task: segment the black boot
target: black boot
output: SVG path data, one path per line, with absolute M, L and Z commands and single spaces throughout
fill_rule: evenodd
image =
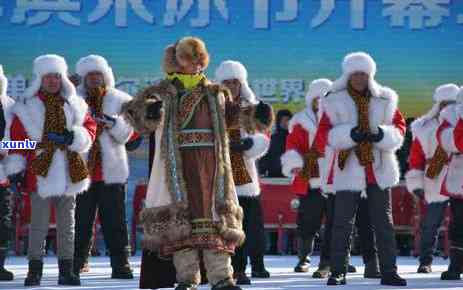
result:
M 4 268 L 6 257 L 6 250 L 0 250 L 0 281 L 10 281 L 14 279 L 14 276 L 12 272 L 8 271 Z
M 192 284 L 183 283 L 179 283 L 176 287 L 175 290 L 192 290 L 197 289 L 197 286 Z
M 24 286 L 39 286 L 41 281 L 43 269 L 43 262 L 39 260 L 30 260 L 29 263 L 27 276 L 24 283 Z
M 241 285 L 251 285 L 251 281 L 244 272 L 235 272 L 234 275 L 234 279 L 236 280 L 236 284 Z
M 347 268 L 347 272 L 350 273 L 356 273 L 357 271 L 356 267 L 353 265 L 349 264 Z
M 432 269 L 431 264 L 426 264 L 422 263 L 424 264 L 420 264 L 417 270 L 417 273 L 423 273 L 427 274 L 428 273 L 432 273 Z
M 332 273 L 327 282 L 327 285 L 332 286 L 342 285 L 346 285 L 346 275 L 343 273 Z
M 308 257 L 313 247 L 313 238 L 306 239 L 298 238 L 297 244 L 298 246 L 298 254 L 299 260 L 297 265 L 295 266 L 294 271 L 298 273 L 304 273 L 309 271 L 310 264 L 310 260 Z
M 74 257 L 73 264 L 73 272 L 76 276 L 80 276 L 81 270 L 83 269 L 86 259 L 81 257 Z
M 406 280 L 400 277 L 396 271 L 392 272 L 383 273 L 381 279 L 381 285 L 398 286 L 407 286 L 407 284 Z
M 380 271 L 379 264 L 377 257 L 371 259 L 365 264 L 364 277 L 364 278 L 373 279 L 380 279 L 382 275 L 381 275 Z
M 123 255 L 121 256 L 112 256 L 110 257 L 111 261 L 112 273 L 111 278 L 114 279 L 134 279 L 132 270 L 128 261 L 128 255 Z
M 330 268 L 329 264 L 325 263 L 320 263 L 317 270 L 313 273 L 312 278 L 318 279 L 322 279 L 327 278 L 330 272 Z
M 79 276 L 75 275 L 73 269 L 73 260 L 69 259 L 67 260 L 59 260 L 58 263 L 59 270 L 58 285 L 62 285 L 77 286 L 81 285 Z
M 211 290 L 242 290 L 242 288 L 236 285 L 235 284 L 233 280 L 227 278 L 227 279 L 224 280 L 219 282 L 213 286 L 212 286 Z
M 299 259 L 299 261 L 297 265 L 295 266 L 294 271 L 295 272 L 300 273 L 304 273 L 309 271 L 310 264 L 308 259 L 306 258 L 302 258 L 304 259 Z
M 236 285 L 227 285 L 229 286 L 225 286 L 220 288 L 212 288 L 212 290 L 242 290 L 242 288 Z
M 270 278 L 270 274 L 265 268 L 264 261 L 264 257 L 262 256 L 251 257 L 251 261 L 252 267 L 251 265 L 252 272 L 251 276 L 254 278 Z
M 463 251 L 453 248 L 452 248 L 450 252 L 450 263 L 447 271 L 443 272 L 441 275 L 441 280 L 461 280 L 460 274 L 462 273 L 463 259 Z

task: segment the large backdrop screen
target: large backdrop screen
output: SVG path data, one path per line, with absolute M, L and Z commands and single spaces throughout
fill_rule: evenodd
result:
M 90 54 L 101 54 L 109 60 L 116 75 L 118 87 L 132 93 L 156 79 L 163 78 L 160 63 L 164 48 L 182 36 L 190 35 L 199 36 L 206 41 L 212 60 L 207 72 L 212 79 L 217 64 L 226 59 L 239 60 L 247 66 L 251 85 L 258 95 L 280 107 L 301 108 L 305 91 L 312 79 L 323 77 L 334 79 L 340 74 L 342 57 L 348 52 L 362 50 L 369 52 L 376 60 L 378 65 L 377 81 L 397 90 L 401 97 L 401 108 L 409 117 L 421 113 L 429 106 L 434 88 L 443 83 L 452 82 L 462 84 L 463 72 L 463 1 L 451 0 L 259 0 L 56 0 L 2 0 L 0 4 L 0 59 L 10 80 L 9 93 L 13 96 L 20 96 L 31 77 L 32 60 L 40 54 L 53 53 L 65 56 L 71 69 L 80 57 Z

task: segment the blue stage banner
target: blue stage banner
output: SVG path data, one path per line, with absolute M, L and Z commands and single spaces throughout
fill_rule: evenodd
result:
M 401 107 L 408 116 L 421 114 L 430 104 L 433 91 L 440 84 L 452 82 L 462 85 L 463 75 L 463 1 L 450 0 L 259 0 L 75 0 L 2 0 L 0 4 L 0 59 L 10 80 L 9 93 L 13 96 L 20 96 L 30 80 L 32 61 L 38 55 L 49 53 L 60 54 L 67 59 L 71 72 L 78 58 L 91 54 L 100 54 L 108 59 L 116 75 L 117 86 L 133 94 L 140 88 L 163 76 L 160 66 L 164 47 L 182 37 L 190 34 L 206 40 L 212 61 L 206 73 L 213 79 L 215 69 L 221 61 L 229 59 L 239 60 L 248 67 L 251 86 L 260 97 L 275 104 L 277 108 L 286 107 L 296 110 L 302 106 L 306 89 L 311 80 L 321 77 L 335 79 L 340 75 L 343 55 L 353 51 L 365 50 L 376 59 L 378 66 L 377 80 L 381 83 L 396 89 L 401 97 Z

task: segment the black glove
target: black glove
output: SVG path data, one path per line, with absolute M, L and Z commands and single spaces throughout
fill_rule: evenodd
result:
M 360 132 L 359 127 L 356 127 L 351 130 L 350 135 L 351 138 L 354 142 L 359 143 L 365 141 L 367 137 L 367 134 L 363 133 Z
M 49 140 L 57 144 L 64 145 L 70 145 L 72 144 L 74 139 L 74 132 L 67 129 L 66 128 L 63 134 L 55 133 L 48 133 L 47 135 Z
M 135 140 L 127 142 L 125 145 L 127 151 L 134 151 L 142 144 L 143 138 L 141 135 L 140 137 L 135 139 Z
M 116 123 L 116 118 L 113 117 L 105 114 L 103 114 L 103 118 L 104 120 L 109 126 L 111 129 Z
M 263 103 L 265 102 L 260 101 L 255 110 L 255 118 L 260 122 L 265 125 L 269 125 L 271 121 L 272 112 L 272 108 L 269 104 Z
M 243 138 L 245 139 L 241 139 L 240 142 L 231 142 L 230 145 L 230 149 L 235 152 L 241 152 L 249 150 L 254 144 L 254 142 L 252 138 Z
M 367 140 L 370 142 L 375 143 L 381 142 L 384 137 L 384 132 L 382 128 L 378 127 L 378 133 L 374 134 L 370 134 L 367 136 Z
M 413 194 L 418 198 L 421 200 L 424 200 L 425 198 L 425 194 L 423 189 L 415 189 L 414 191 L 413 189 Z
M 163 105 L 162 101 L 158 101 L 149 104 L 146 109 L 146 118 L 150 120 L 157 120 L 161 118 L 161 110 L 163 106 Z
M 8 176 L 8 177 L 10 184 L 14 185 L 15 186 L 21 186 L 24 182 L 24 173 L 22 170 L 21 172 Z

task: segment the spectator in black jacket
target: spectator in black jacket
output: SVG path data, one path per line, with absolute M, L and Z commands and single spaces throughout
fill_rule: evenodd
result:
M 293 114 L 288 110 L 284 109 L 278 111 L 276 119 L 276 128 L 274 132 L 271 137 L 270 147 L 267 153 L 264 157 L 260 159 L 259 164 L 259 170 L 260 174 L 269 177 L 285 177 L 282 173 L 280 157 L 285 151 L 286 138 L 288 134 L 288 125 L 291 118 Z

